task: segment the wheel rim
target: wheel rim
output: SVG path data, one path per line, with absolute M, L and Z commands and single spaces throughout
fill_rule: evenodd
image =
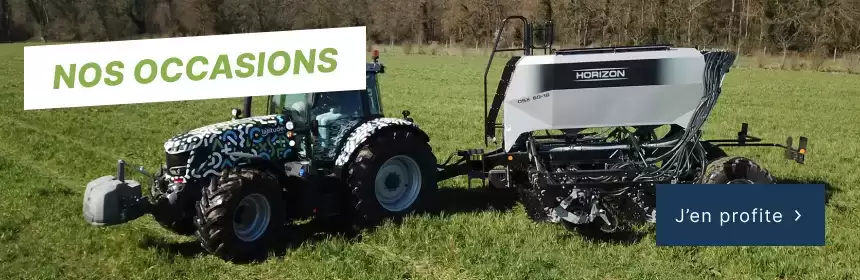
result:
M 375 193 L 377 200 L 383 208 L 390 211 L 397 212 L 404 210 L 413 204 L 418 196 L 422 179 L 420 169 L 418 163 L 410 157 L 402 155 L 398 155 L 389 159 L 382 165 L 377 174 L 375 181 Z
M 751 180 L 747 179 L 735 179 L 730 181 L 726 184 L 753 184 L 755 183 Z
M 251 242 L 259 238 L 266 231 L 271 215 L 270 205 L 266 197 L 260 194 L 255 193 L 244 197 L 234 212 L 234 218 L 233 225 L 236 236 L 241 240 L 247 242 Z

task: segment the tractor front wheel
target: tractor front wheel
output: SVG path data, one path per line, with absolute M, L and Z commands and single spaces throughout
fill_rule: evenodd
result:
M 203 248 L 209 252 L 223 259 L 233 261 L 245 261 L 266 258 L 267 254 L 283 231 L 286 218 L 285 204 L 278 180 L 269 172 L 248 168 L 224 169 L 216 186 L 207 186 L 203 193 L 203 197 L 197 204 L 197 235 Z

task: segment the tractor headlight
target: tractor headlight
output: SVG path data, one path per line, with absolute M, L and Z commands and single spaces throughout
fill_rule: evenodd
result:
M 289 121 L 287 123 L 286 121 L 285 127 L 287 130 L 291 130 L 294 129 L 294 125 L 293 122 Z
M 294 140 L 290 140 L 289 143 L 290 146 L 294 146 L 296 145 L 296 141 Z

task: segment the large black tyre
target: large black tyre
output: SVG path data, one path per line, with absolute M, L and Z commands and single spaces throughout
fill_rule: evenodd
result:
M 154 220 L 162 227 L 176 234 L 188 236 L 195 234 L 196 230 L 194 222 L 195 212 L 195 202 L 199 197 L 198 192 L 190 191 L 183 192 L 178 203 L 172 204 L 167 197 L 166 188 L 166 184 L 162 185 L 152 185 L 151 190 L 152 202 L 154 205 L 152 215 Z M 155 178 L 161 178 L 163 174 L 163 168 L 155 174 Z
M 234 261 L 264 260 L 283 232 L 286 219 L 286 208 L 281 186 L 275 176 L 262 170 L 238 167 L 225 169 L 215 186 L 204 187 L 203 197 L 197 204 L 197 235 L 202 246 L 208 252 L 225 260 Z M 245 225 L 249 220 L 256 221 L 249 225 Z M 263 227 L 254 227 L 256 223 Z M 252 215 L 244 216 L 251 211 Z
M 703 177 L 699 182 L 703 184 L 773 184 L 774 180 L 768 170 L 758 164 L 752 160 L 748 158 L 737 156 L 726 156 L 713 161 L 707 167 Z
M 432 151 L 432 147 L 416 132 L 410 129 L 392 128 L 375 133 L 359 148 L 355 157 L 347 166 L 345 180 L 349 193 L 346 198 L 347 216 L 351 229 L 355 230 L 376 225 L 383 220 L 389 218 L 398 219 L 409 213 L 417 213 L 431 210 L 435 203 L 434 199 L 438 188 L 436 180 L 438 172 L 436 158 Z M 391 198 L 390 204 L 384 195 L 388 192 L 402 191 L 404 196 Z

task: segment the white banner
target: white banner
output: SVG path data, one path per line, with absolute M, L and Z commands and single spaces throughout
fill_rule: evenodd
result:
M 354 27 L 191 37 L 37 46 L 25 47 L 25 73 L 24 110 L 208 99 L 299 93 L 365 89 L 366 53 L 366 27 Z

